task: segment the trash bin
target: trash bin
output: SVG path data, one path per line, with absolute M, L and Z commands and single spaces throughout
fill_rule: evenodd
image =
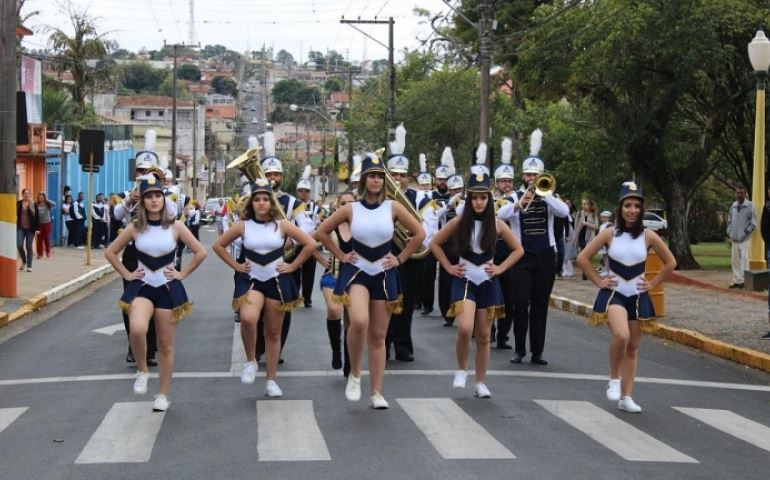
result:
M 655 251 L 650 250 L 648 253 L 645 265 L 645 277 L 647 282 L 651 282 L 660 272 L 663 265 L 662 261 Z M 657 318 L 665 315 L 664 288 L 664 283 L 662 283 L 654 289 L 649 290 L 649 293 L 654 306 Z

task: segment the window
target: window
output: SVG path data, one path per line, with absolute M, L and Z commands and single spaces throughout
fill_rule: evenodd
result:
M 158 113 L 158 117 L 164 117 L 164 112 L 163 110 L 159 110 Z
M 136 112 L 132 110 L 130 112 L 130 119 L 133 120 L 135 119 L 135 114 Z
M 146 110 L 145 112 L 145 116 L 148 117 L 152 116 L 151 115 L 151 111 L 150 110 Z

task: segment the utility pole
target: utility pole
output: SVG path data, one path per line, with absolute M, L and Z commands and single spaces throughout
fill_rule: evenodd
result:
M 391 16 L 387 21 L 383 20 L 349 20 L 341 19 L 339 23 L 347 24 L 375 42 L 388 49 L 388 97 L 386 117 L 387 126 L 386 143 L 390 140 L 395 127 L 395 91 L 396 73 L 394 59 L 394 21 Z M 388 45 L 386 45 L 355 26 L 355 24 L 387 24 L 389 29 L 389 38 Z
M 481 96 L 480 101 L 480 141 L 489 145 L 490 129 L 490 76 L 492 45 L 492 27 L 491 23 L 494 16 L 494 8 L 492 4 L 493 0 L 480 0 L 479 7 L 481 17 L 480 26 L 480 53 L 479 57 L 480 69 Z M 488 164 L 491 161 L 487 159 Z
M 17 192 L 15 163 L 16 153 L 16 95 L 17 77 L 16 54 L 16 0 L 0 0 L 0 146 L 0 233 L 0 293 L 1 297 L 16 297 L 17 293 L 16 251 L 12 247 L 15 243 L 16 219 L 16 204 Z
M 192 159 L 193 165 L 192 198 L 197 200 L 197 189 L 198 185 L 197 172 L 197 99 L 195 93 L 193 93 L 193 151 Z
M 177 148 L 176 150 L 177 112 L 177 60 L 179 48 L 199 48 L 199 45 L 187 45 L 183 43 L 181 44 L 176 44 L 170 45 L 173 49 L 172 87 L 172 124 L 171 147 L 171 161 L 174 166 L 174 170 L 176 173 Z M 165 40 L 163 45 L 166 46 Z M 193 196 L 194 194 L 194 186 L 193 189 Z

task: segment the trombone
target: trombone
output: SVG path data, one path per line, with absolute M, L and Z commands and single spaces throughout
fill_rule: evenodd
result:
M 556 184 L 555 177 L 549 173 L 545 172 L 538 175 L 532 183 L 530 184 L 525 192 L 532 192 L 537 196 L 543 198 L 551 195 L 555 192 Z M 526 213 L 529 207 L 532 203 L 533 197 L 522 211 Z

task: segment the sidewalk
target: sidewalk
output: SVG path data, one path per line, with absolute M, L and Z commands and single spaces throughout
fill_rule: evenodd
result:
M 91 266 L 85 266 L 86 251 L 62 247 L 54 247 L 50 258 L 33 259 L 32 272 L 17 271 L 17 280 L 18 298 L 6 298 L 0 297 L 0 327 L 16 320 L 27 314 L 70 294 L 88 284 L 114 271 L 104 257 L 104 249 L 91 251 Z
M 769 330 L 767 293 L 728 289 L 732 275 L 730 271 L 678 271 L 673 273 L 665 284 L 665 315 L 657 320 L 660 325 L 669 330 L 686 329 L 699 333 L 711 339 L 731 345 L 719 345 L 719 348 L 702 345 L 704 338 L 693 341 L 682 341 L 670 332 L 654 332 L 679 343 L 685 343 L 736 361 L 740 360 L 718 353 L 713 350 L 731 350 L 750 349 L 757 352 L 762 364 L 770 365 L 770 341 L 759 338 Z M 581 273 L 576 268 L 576 275 L 569 279 L 557 279 L 552 293 L 558 303 L 558 296 L 569 300 L 572 305 L 556 306 L 568 310 L 577 310 L 576 304 L 586 304 L 588 310 L 592 307 L 598 290 L 591 282 L 581 280 Z M 753 353 L 741 351 L 738 358 Z

